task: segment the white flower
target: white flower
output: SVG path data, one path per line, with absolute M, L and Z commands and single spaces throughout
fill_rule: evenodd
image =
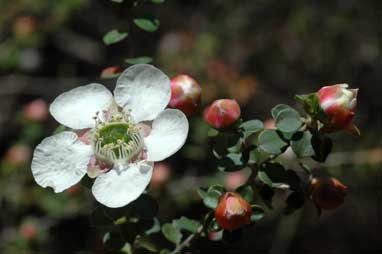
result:
M 99 84 L 91 84 L 75 88 L 58 96 L 50 106 L 50 112 L 56 120 L 74 131 L 65 131 L 50 137 L 45 138 L 35 149 L 31 167 L 33 175 L 37 183 L 43 187 L 52 187 L 55 192 L 61 192 L 79 182 L 88 171 L 89 176 L 97 176 L 92 188 L 92 192 L 97 201 L 109 207 L 122 207 L 139 197 L 144 191 L 151 179 L 154 162 L 163 160 L 178 151 L 183 145 L 187 137 L 189 127 L 187 118 L 181 111 L 174 109 L 165 109 L 171 99 L 170 79 L 158 69 L 150 65 L 139 64 L 126 69 L 117 80 L 114 96 L 103 86 Z

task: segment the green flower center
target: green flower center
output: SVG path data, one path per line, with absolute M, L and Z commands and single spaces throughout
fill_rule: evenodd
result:
M 101 141 L 102 146 L 109 144 L 115 144 L 119 142 L 117 141 L 122 141 L 126 143 L 127 143 L 132 140 L 131 139 L 131 135 L 129 132 L 129 125 L 125 123 L 115 123 L 117 124 L 113 124 L 107 125 L 99 130 L 99 134 L 102 140 Z
M 94 146 L 95 154 L 97 158 L 103 161 L 113 164 L 119 164 L 119 165 L 128 163 L 132 159 L 139 155 L 143 148 L 143 140 L 138 130 L 134 124 L 124 121 L 119 121 L 115 122 L 113 121 L 108 123 L 98 123 L 95 130 L 95 139 Z

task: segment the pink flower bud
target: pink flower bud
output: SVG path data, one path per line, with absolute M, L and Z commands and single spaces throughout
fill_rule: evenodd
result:
M 358 89 L 348 89 L 348 84 L 338 84 L 321 88 L 318 92 L 319 99 L 321 107 L 329 118 L 329 122 L 327 127 L 335 130 L 342 129 L 350 128 L 351 122 L 355 114 L 357 99 Z
M 37 225 L 33 222 L 25 222 L 20 225 L 19 232 L 21 237 L 26 240 L 33 240 L 37 238 L 38 232 Z
M 264 122 L 264 129 L 276 129 L 276 123 L 274 119 L 273 118 L 268 118 L 270 119 L 266 119 Z
M 329 210 L 334 209 L 338 207 L 343 204 L 345 197 L 347 193 L 347 187 L 335 178 L 331 177 L 331 178 L 322 177 L 320 178 L 314 178 L 310 181 L 309 188 L 309 192 L 311 200 L 319 207 L 323 209 Z
M 166 182 L 169 178 L 171 174 L 170 166 L 166 163 L 158 162 L 160 163 L 155 163 L 153 171 L 153 173 L 151 181 L 151 185 L 156 188 L 160 186 Z
M 220 197 L 218 206 L 215 211 L 215 217 L 218 223 L 223 229 L 230 230 L 235 230 L 251 222 L 251 216 L 252 212 L 250 204 L 237 193 L 233 192 L 227 192 L 221 197 Z
M 220 128 L 224 128 L 228 127 L 238 120 L 241 114 L 240 107 L 236 101 L 231 99 L 220 99 L 215 101 L 206 109 L 204 117 L 207 122 L 213 127 L 218 129 Z
M 121 67 L 117 66 L 111 66 L 102 70 L 100 77 L 100 78 L 105 79 L 115 78 L 119 76 L 122 71 L 123 71 Z
M 37 121 L 37 122 L 46 120 L 47 119 L 49 114 L 48 110 L 48 106 L 46 102 L 44 100 L 40 99 L 37 99 L 29 103 L 24 107 L 23 114 L 25 119 L 32 121 Z
M 242 185 L 246 182 L 248 177 L 246 175 L 244 171 L 235 171 L 237 172 L 228 173 L 226 178 L 225 185 L 226 189 L 230 190 L 234 190 L 241 185 Z
M 190 116 L 197 111 L 198 106 L 199 107 L 201 99 L 201 88 L 197 82 L 191 77 L 183 74 L 184 75 L 179 75 L 175 77 L 171 80 L 171 99 L 169 105 L 170 107 L 179 109 L 183 112 L 188 116 Z
M 29 36 L 35 32 L 37 27 L 37 21 L 35 17 L 31 16 L 24 16 L 17 18 L 14 24 L 13 25 L 13 31 L 15 36 L 18 37 L 25 37 Z
M 24 164 L 29 161 L 32 151 L 30 147 L 26 145 L 18 144 L 9 148 L 4 158 L 6 162 L 12 165 L 17 166 Z

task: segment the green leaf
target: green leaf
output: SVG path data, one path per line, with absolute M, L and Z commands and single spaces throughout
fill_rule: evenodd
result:
M 165 0 L 151 0 L 151 2 L 157 4 L 161 4 L 165 2 Z
M 252 211 L 251 220 L 252 222 L 256 222 L 260 220 L 264 217 L 265 213 L 263 208 L 261 206 L 257 205 L 253 204 L 255 205 L 251 205 Z
M 155 240 L 157 239 L 152 239 L 154 238 L 149 236 L 145 235 L 147 236 L 140 236 L 136 238 L 134 242 L 134 246 L 137 248 L 142 248 L 149 251 L 149 253 L 157 253 L 159 250 L 157 245 L 156 247 Z
M 219 135 L 219 131 L 213 128 L 209 128 L 208 131 L 208 137 L 215 137 Z
M 166 239 L 173 243 L 177 245 L 179 244 L 182 238 L 182 234 L 179 229 L 176 228 L 173 224 L 167 223 L 162 226 L 162 232 Z
M 284 140 L 288 140 L 288 141 L 292 140 L 294 136 L 296 133 L 297 132 L 285 132 L 279 131 L 279 133 Z
M 42 125 L 40 123 L 34 122 L 29 122 L 22 130 L 20 134 L 19 140 L 23 140 L 23 143 L 28 144 L 32 144 L 38 140 L 39 140 L 42 135 L 44 130 Z
M 221 193 L 215 190 L 213 190 L 208 192 L 206 197 L 203 199 L 203 203 L 209 208 L 214 209 L 218 206 L 218 202 L 221 195 Z
M 227 172 L 231 172 L 240 170 L 244 168 L 245 166 L 245 162 L 243 159 L 242 153 L 230 153 L 218 160 L 218 168 L 220 171 Z
M 130 244 L 126 242 L 124 246 L 121 248 L 121 252 L 124 253 L 129 254 L 133 254 L 132 252 L 132 248 Z
M 268 129 L 261 132 L 258 139 L 259 139 L 259 147 L 264 151 L 271 154 L 280 154 L 284 151 L 288 144 L 282 139 L 276 130 L 268 130 Z
M 258 174 L 260 180 L 271 187 L 272 187 L 273 183 L 285 183 L 287 179 L 287 176 L 285 168 L 279 163 L 263 163 L 261 167 Z
M 306 174 L 310 175 L 312 172 L 311 168 L 306 164 L 302 163 L 299 163 L 299 164 Z
M 266 173 L 265 171 L 259 171 L 258 173 L 258 177 L 262 182 L 270 187 L 272 187 L 272 181 Z
M 207 190 L 206 190 L 203 188 L 199 187 L 198 189 L 197 187 L 197 192 L 202 199 L 206 198 L 207 196 L 207 192 L 208 194 Z
M 208 192 L 215 191 L 219 192 L 221 196 L 224 192 L 226 192 L 225 188 L 221 185 L 213 185 L 208 188 Z
M 285 109 L 291 109 L 291 107 L 285 104 L 280 104 L 276 105 L 273 109 L 272 107 L 271 114 L 274 120 L 275 118 L 275 121 L 277 117 L 280 112 Z
M 124 2 L 124 0 L 110 0 L 113 2 L 120 3 Z
M 213 152 L 215 157 L 219 159 L 225 156 L 229 153 L 237 153 L 241 152 L 241 149 L 243 145 L 243 140 L 240 135 L 239 133 L 230 133 L 220 132 L 214 139 Z
M 235 191 L 241 195 L 244 199 L 250 203 L 252 202 L 254 196 L 254 192 L 251 186 L 249 185 L 240 185 Z
M 150 20 L 152 19 L 140 18 L 138 18 L 133 20 L 133 22 L 140 28 L 145 31 L 150 32 L 155 32 L 158 28 L 160 24 L 159 20 L 158 19 Z
M 245 139 L 252 135 L 253 134 L 259 132 L 264 129 L 263 122 L 259 120 L 250 120 L 241 124 L 239 127 L 240 128 L 243 130 L 244 137 Z
M 150 63 L 154 60 L 150 57 L 146 56 L 140 56 L 142 57 L 132 58 L 125 59 L 125 62 L 131 64 L 145 64 Z
M 156 218 L 153 219 L 153 224 L 151 228 L 145 231 L 145 234 L 148 235 L 154 234 L 160 231 L 161 230 L 161 226 L 159 220 Z
M 128 33 L 126 32 L 119 32 L 118 30 L 114 29 L 105 34 L 103 38 L 103 42 L 107 45 L 110 45 L 121 41 L 127 37 L 128 35 Z
M 192 233 L 196 233 L 199 229 L 201 226 L 201 225 L 198 221 L 190 219 L 186 217 L 182 216 L 181 218 L 173 221 L 174 226 L 181 230 L 184 230 Z
M 280 131 L 285 132 L 294 132 L 298 130 L 301 127 L 302 123 L 301 117 L 297 111 L 291 108 L 287 108 L 278 112 L 278 113 L 275 120 L 276 122 L 276 126 Z
M 291 145 L 292 149 L 297 156 L 301 158 L 304 157 L 308 157 L 312 156 L 316 153 L 315 152 L 312 145 L 311 138 L 312 140 L 312 134 L 308 131 L 306 131 L 302 133 L 296 133 L 296 134 L 291 142 Z
M 259 151 L 258 149 L 254 149 L 250 151 L 249 154 L 248 164 L 251 165 L 252 165 L 256 164 L 259 160 Z
M 118 232 L 109 232 L 104 235 L 103 240 L 104 245 L 107 249 L 114 250 L 119 250 L 123 248 L 125 244 L 125 242 L 120 233 Z
M 317 119 L 323 122 L 327 122 L 328 118 L 323 110 L 320 105 L 319 98 L 317 93 L 310 93 L 312 94 L 302 95 L 297 95 L 295 96 L 296 100 L 300 102 L 303 106 L 306 113 L 310 115 L 312 118 Z

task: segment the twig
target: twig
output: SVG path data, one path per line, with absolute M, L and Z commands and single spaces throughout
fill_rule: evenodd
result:
M 202 233 L 204 229 L 204 224 L 197 229 L 197 232 L 194 233 L 189 236 L 181 243 L 171 252 L 171 254 L 175 254 L 180 253 L 180 251 L 187 247 L 189 247 L 192 242 L 196 239 L 201 236 L 201 232 Z

